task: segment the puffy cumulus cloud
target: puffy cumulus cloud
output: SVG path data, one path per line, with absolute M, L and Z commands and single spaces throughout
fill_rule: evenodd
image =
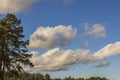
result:
M 106 61 L 103 61 L 103 62 L 93 67 L 99 68 L 104 67 L 106 67 L 110 65 L 110 62 Z
M 33 63 L 35 65 L 34 68 L 37 69 L 49 71 L 61 70 L 65 70 L 67 68 L 71 67 L 72 65 L 81 64 L 87 64 L 93 62 L 101 61 L 104 60 L 104 59 L 114 55 L 120 54 L 120 42 L 115 42 L 117 43 L 109 44 L 103 48 L 93 54 L 91 54 L 90 50 L 79 49 L 75 50 L 60 50 L 59 48 L 55 48 L 50 50 L 45 53 L 40 55 L 39 52 L 29 52 L 33 54 L 33 57 L 30 59 Z M 95 67 L 101 67 L 109 65 L 109 63 L 108 62 L 104 62 L 100 64 Z
M 99 24 L 95 24 L 91 27 L 87 24 L 85 24 L 85 35 L 90 35 L 94 37 L 95 38 L 101 38 L 99 37 L 105 38 L 106 36 L 106 30 L 104 25 L 97 23 Z
M 59 26 L 51 27 L 40 27 L 31 35 L 29 43 L 30 43 L 28 47 L 35 48 L 39 48 L 41 49 L 52 48 L 60 46 L 58 47 L 63 46 L 64 46 L 70 43 L 72 39 L 76 36 L 77 30 L 73 28 L 72 27 L 71 25 L 67 26 L 61 25 L 57 25 Z
M 24 10 L 28 10 L 28 8 L 30 8 L 32 4 L 38 1 L 39 0 L 0 0 L 0 14 L 13 13 L 17 13 Z
M 33 52 L 31 53 L 35 55 L 31 58 L 31 60 L 34 64 L 35 66 L 33 67 L 41 70 L 46 70 L 48 71 L 51 70 L 49 71 L 54 70 L 60 70 L 65 69 L 71 66 L 72 65 L 80 63 L 84 63 L 83 64 L 90 62 L 91 58 L 91 56 L 89 54 L 89 50 L 85 50 L 79 49 L 74 51 L 72 50 L 60 50 L 59 48 L 55 48 L 51 50 L 50 50 L 47 52 L 41 55 L 40 56 L 38 52 Z

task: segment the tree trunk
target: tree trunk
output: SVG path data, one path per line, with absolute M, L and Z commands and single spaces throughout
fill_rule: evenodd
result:
M 4 80 L 4 71 L 0 71 L 0 80 Z
M 4 67 L 1 66 L 3 66 L 2 61 L 1 59 L 0 61 L 0 80 L 4 80 Z

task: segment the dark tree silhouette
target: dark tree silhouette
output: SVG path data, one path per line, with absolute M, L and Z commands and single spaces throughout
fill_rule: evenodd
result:
M 44 79 L 47 80 L 51 80 L 49 74 L 45 74 Z
M 23 27 L 19 24 L 21 24 L 21 20 L 20 20 L 13 14 L 7 14 L 6 17 L 0 20 L 0 80 L 3 80 L 4 76 L 4 73 L 10 71 L 14 73 L 15 72 L 17 72 L 23 70 L 22 66 L 20 65 L 26 65 L 33 66 L 33 65 L 29 60 L 29 58 L 33 55 L 29 54 L 24 54 L 28 51 L 26 47 L 26 46 L 28 43 L 28 41 L 24 41 L 23 38 L 24 38 L 23 31 Z

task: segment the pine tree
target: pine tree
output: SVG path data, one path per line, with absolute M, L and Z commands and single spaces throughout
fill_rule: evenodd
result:
M 3 80 L 5 72 L 8 71 L 6 72 L 10 71 L 14 73 L 15 72 L 17 72 L 23 70 L 22 65 L 27 65 L 32 66 L 34 65 L 30 62 L 29 58 L 33 55 L 29 54 L 26 54 L 27 50 L 28 51 L 26 46 L 28 43 L 28 41 L 24 41 L 23 38 L 24 38 L 23 31 L 23 27 L 21 25 L 21 20 L 20 20 L 13 14 L 7 14 L 6 17 L 0 20 L 0 80 Z

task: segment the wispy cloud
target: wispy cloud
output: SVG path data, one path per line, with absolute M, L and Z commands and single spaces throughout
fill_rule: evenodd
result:
M 83 48 L 85 48 L 89 46 L 89 41 L 85 41 L 82 45 Z
M 76 2 L 78 0 L 40 0 L 42 1 L 51 2 L 55 3 L 55 2 L 59 3 L 60 2 L 64 4 L 72 4 Z
M 51 48 L 63 46 L 68 45 L 75 36 L 76 36 L 77 30 L 73 28 L 72 27 L 71 25 L 67 26 L 61 25 L 57 25 L 59 26 L 51 27 L 40 27 L 32 34 L 30 38 L 30 42 L 29 47 L 33 48 L 37 48 L 42 49 Z
M 6 14 L 6 13 L 16 13 L 30 9 L 33 4 L 33 3 L 36 3 L 38 0 L 0 0 L 0 14 Z M 39 1 L 41 1 L 39 0 Z
M 93 67 L 99 68 L 104 67 L 106 67 L 110 65 L 110 62 L 106 61 L 103 61 L 103 62 Z
M 99 61 L 97 62 L 104 60 L 104 59 L 109 57 L 112 56 L 119 54 L 120 54 L 120 42 L 116 42 L 116 43 L 109 44 L 104 47 L 101 49 L 97 51 L 93 54 L 90 52 L 90 50 L 79 49 L 75 50 L 60 50 L 60 48 L 56 48 L 52 49 L 41 55 L 39 55 L 39 52 L 33 52 L 35 51 L 29 52 L 33 54 L 33 58 L 32 56 L 31 60 L 34 64 L 35 66 L 34 68 L 42 70 L 52 71 L 56 70 L 60 70 L 65 69 L 77 64 L 87 64 L 92 62 L 96 62 Z M 104 62 L 100 64 L 95 67 L 101 67 L 109 65 L 109 63 L 108 62 Z
M 106 30 L 104 25 L 98 23 L 96 24 L 92 25 L 94 26 L 89 26 L 88 24 L 84 24 L 85 32 L 84 34 L 87 35 L 93 36 L 95 38 L 105 38 L 106 36 Z

